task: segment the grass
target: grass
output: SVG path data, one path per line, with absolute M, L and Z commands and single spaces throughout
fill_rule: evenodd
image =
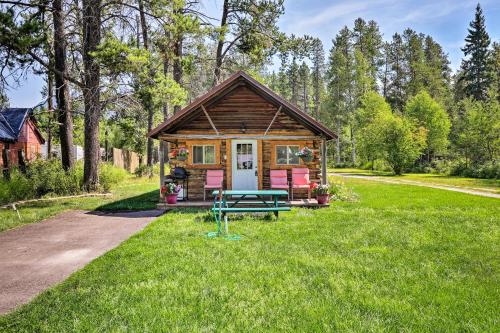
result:
M 116 211 L 125 210 L 136 210 L 151 209 L 155 208 L 158 201 L 159 194 L 158 190 L 159 186 L 157 177 L 150 178 L 138 178 L 130 175 L 126 180 L 112 190 L 112 196 L 108 197 L 91 197 L 50 201 L 44 201 L 18 206 L 21 220 L 13 209 L 0 209 L 0 232 L 9 229 L 17 227 L 22 225 L 41 221 L 63 211 L 72 209 Z
M 500 180 L 494 179 L 484 179 L 461 177 L 441 175 L 439 174 L 405 174 L 401 176 L 394 176 L 391 172 L 365 170 L 352 168 L 332 168 L 327 171 L 331 172 L 346 173 L 358 175 L 390 177 L 396 179 L 415 181 L 431 184 L 440 185 L 444 185 L 464 188 L 481 190 L 489 192 L 500 193 Z
M 160 217 L 141 232 L 76 273 L 63 283 L 43 293 L 31 303 L 0 319 L 0 332 L 133 331 L 155 332 L 280 331 L 320 332 L 325 331 L 430 332 L 490 332 L 499 330 L 499 298 L 500 209 L 499 200 L 422 187 L 386 184 L 354 179 L 348 181 L 360 196 L 359 203 L 333 203 L 330 208 L 317 210 L 297 209 L 281 214 L 278 221 L 247 216 L 241 219 L 231 218 L 230 231 L 242 235 L 240 242 L 205 238 L 206 233 L 216 228 L 205 211 L 172 212 Z

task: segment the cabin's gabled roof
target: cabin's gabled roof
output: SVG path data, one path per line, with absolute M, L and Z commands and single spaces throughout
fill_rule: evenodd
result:
M 234 86 L 243 82 L 272 103 L 279 107 L 281 104 L 283 113 L 284 112 L 311 130 L 318 135 L 330 140 L 337 137 L 335 133 L 300 109 L 280 96 L 275 93 L 270 89 L 251 77 L 243 71 L 239 71 L 224 81 L 217 85 L 185 107 L 180 111 L 148 133 L 148 137 L 157 138 L 160 133 L 168 133 L 175 130 L 178 126 L 188 119 L 191 114 L 207 103 L 223 94 Z
M 18 140 L 21 133 L 22 128 L 25 123 L 32 115 L 32 108 L 4 108 L 0 110 L 0 141 L 9 142 L 14 142 Z M 39 136 L 41 142 L 43 143 L 44 139 L 36 126 L 34 126 L 35 132 L 37 136 Z

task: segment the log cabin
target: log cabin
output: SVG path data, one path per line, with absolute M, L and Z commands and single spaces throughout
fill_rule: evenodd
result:
M 170 171 L 177 167 L 182 167 L 189 173 L 188 188 L 189 200 L 199 200 L 204 198 L 204 188 L 207 170 L 224 170 L 223 188 L 238 190 L 270 189 L 270 170 L 286 170 L 290 182 L 292 168 L 309 168 L 311 182 L 326 183 L 326 142 L 336 138 L 336 134 L 306 113 L 277 94 L 244 72 L 239 71 L 195 100 L 149 133 L 149 137 L 166 142 Z M 304 162 L 295 154 L 305 146 L 314 151 L 313 161 Z M 176 153 L 187 148 L 188 153 L 187 159 L 175 157 Z M 296 198 L 307 198 L 307 190 L 296 191 Z M 160 153 L 161 170 L 166 157 Z M 163 174 L 160 174 L 160 183 L 164 183 Z

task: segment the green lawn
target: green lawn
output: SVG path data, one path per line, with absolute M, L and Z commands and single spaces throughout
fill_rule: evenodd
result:
M 206 233 L 216 228 L 206 212 L 171 212 L 161 217 L 117 248 L 99 258 L 58 286 L 49 290 L 11 315 L 0 317 L 0 332 L 132 331 L 145 332 L 288 331 L 311 332 L 338 331 L 489 332 L 498 331 L 500 299 L 499 255 L 500 251 L 500 207 L 499 200 L 422 187 L 376 183 L 363 180 L 348 180 L 360 197 L 360 201 L 353 203 L 333 203 L 329 209 L 297 209 L 281 214 L 279 220 L 256 218 L 232 219 L 230 230 L 243 236 L 241 241 L 205 238 Z
M 44 201 L 18 206 L 21 220 L 13 209 L 0 209 L 0 232 L 9 229 L 25 224 L 37 222 L 69 209 L 95 210 L 131 210 L 150 209 L 155 208 L 159 197 L 159 183 L 157 177 L 150 178 L 138 178 L 134 176 L 130 176 L 124 181 L 112 190 L 112 196 L 106 197 L 91 197 L 51 201 Z
M 425 183 L 440 185 L 445 185 L 465 188 L 474 189 L 478 189 L 489 192 L 500 193 L 500 180 L 494 179 L 483 179 L 460 177 L 450 176 L 435 174 L 405 174 L 401 176 L 395 176 L 389 172 L 365 170 L 352 168 L 332 168 L 327 170 L 329 172 L 346 173 L 358 175 L 377 176 L 390 177 L 394 179 L 417 181 Z

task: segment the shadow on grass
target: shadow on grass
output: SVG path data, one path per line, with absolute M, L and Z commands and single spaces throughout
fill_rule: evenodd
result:
M 155 190 L 153 191 L 147 192 L 136 196 L 124 198 L 120 200 L 115 201 L 98 206 L 95 210 L 98 211 L 127 211 L 148 210 L 155 209 L 158 202 L 159 194 L 159 190 Z

